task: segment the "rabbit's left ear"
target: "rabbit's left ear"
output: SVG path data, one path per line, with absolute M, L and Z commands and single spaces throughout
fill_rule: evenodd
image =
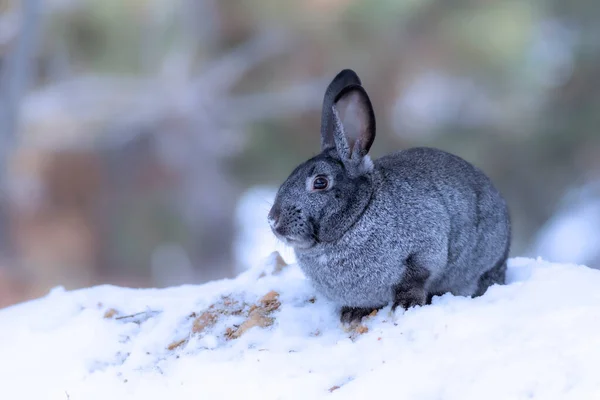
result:
M 375 118 L 373 109 L 369 98 L 363 87 L 359 85 L 350 85 L 343 89 L 336 97 L 333 107 L 335 147 L 338 155 L 344 164 L 357 166 L 363 162 L 363 159 L 367 154 L 375 138 Z
M 352 85 L 361 85 L 361 81 L 357 74 L 352 69 L 344 69 L 336 75 L 327 88 L 323 100 L 321 126 L 321 150 L 323 151 L 335 147 L 334 132 L 334 123 L 333 110 L 332 108 L 340 92 L 346 87 Z

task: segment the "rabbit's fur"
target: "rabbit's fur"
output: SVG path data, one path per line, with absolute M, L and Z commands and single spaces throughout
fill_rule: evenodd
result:
M 367 154 L 375 136 L 375 119 L 370 101 L 354 71 L 344 70 L 337 75 L 327 89 L 323 104 L 321 140 L 322 152 L 296 168 L 281 186 L 269 215 L 269 221 L 276 236 L 293 247 L 301 268 L 319 292 L 340 306 L 342 321 L 349 322 L 389 303 L 405 308 L 428 303 L 432 296 L 449 292 L 460 296 L 481 296 L 491 284 L 504 284 L 511 232 L 509 215 L 505 201 L 489 180 L 481 171 L 457 156 L 433 148 L 414 148 L 394 153 L 372 161 Z

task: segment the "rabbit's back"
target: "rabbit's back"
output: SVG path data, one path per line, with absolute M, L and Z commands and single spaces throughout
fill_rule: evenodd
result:
M 433 232 L 439 235 L 447 235 L 447 254 L 446 265 L 438 271 L 431 284 L 430 291 L 441 294 L 449 291 L 458 295 L 474 295 L 478 290 L 479 280 L 483 274 L 506 260 L 510 239 L 510 221 L 506 203 L 489 178 L 481 171 L 458 156 L 436 149 L 422 147 L 409 149 L 383 157 L 374 162 L 382 180 L 380 191 L 388 197 L 382 202 L 395 202 L 398 215 L 405 222 L 399 226 L 401 232 L 408 223 L 411 230 L 409 237 L 403 231 L 398 235 L 417 242 L 431 236 Z

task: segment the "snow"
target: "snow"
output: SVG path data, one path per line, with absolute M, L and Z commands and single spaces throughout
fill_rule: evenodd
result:
M 600 399 L 600 289 L 600 271 L 582 266 L 550 263 L 537 259 L 516 258 L 509 261 L 509 284 L 491 287 L 483 297 L 472 299 L 447 295 L 435 298 L 433 304 L 391 314 L 389 307 L 364 321 L 359 330 L 340 327 L 335 307 L 317 294 L 295 264 L 277 271 L 273 263 L 259 264 L 232 280 L 215 281 L 204 285 L 142 290 L 103 286 L 74 291 L 56 288 L 45 297 L 0 311 L 0 399 L 221 399 L 240 398 L 281 399 L 357 398 L 442 399 Z M 252 327 L 236 339 L 231 334 L 245 319 L 252 308 L 274 324 Z M 215 315 L 214 324 L 192 335 L 192 322 L 207 310 Z M 272 290 L 268 301 L 259 301 Z
M 287 263 L 295 263 L 295 256 L 292 249 L 287 247 L 274 236 L 268 222 L 267 216 L 276 196 L 277 187 L 255 186 L 247 190 L 238 201 L 235 214 L 236 234 L 234 245 L 235 264 L 238 268 L 237 273 L 242 272 L 260 263 L 275 250 L 279 252 Z
M 563 200 L 563 204 L 554 217 L 549 220 L 542 228 L 538 234 L 532 252 L 554 262 L 572 262 L 596 268 L 600 268 L 600 224 L 600 182 L 595 182 L 586 185 L 579 189 L 570 191 Z

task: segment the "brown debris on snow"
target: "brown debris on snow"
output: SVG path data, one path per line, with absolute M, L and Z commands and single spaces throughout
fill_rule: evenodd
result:
M 230 327 L 229 327 L 227 328 L 226 329 L 224 335 L 226 339 L 233 339 L 233 336 L 236 330 L 234 328 Z
M 119 315 L 119 313 L 116 309 L 112 308 L 109 309 L 105 311 L 103 318 L 107 319 L 111 319 Z
M 178 340 L 177 340 L 173 342 L 167 346 L 167 349 L 171 351 L 174 350 L 179 347 L 188 342 L 188 339 L 186 338 Z
M 362 320 L 349 323 L 342 324 L 342 329 L 346 332 L 350 334 L 350 338 L 353 340 L 357 339 L 358 336 L 368 333 L 369 329 L 364 323 L 373 318 L 378 314 L 378 310 L 375 309 L 362 319 Z
M 279 299 L 279 295 L 280 294 L 275 291 L 270 291 L 259 300 L 260 305 L 268 312 L 271 312 L 279 308 L 281 304 L 278 300 Z
M 271 254 L 273 265 L 273 275 L 277 275 L 281 273 L 288 265 L 283 259 L 280 254 L 280 253 L 276 251 Z
M 360 325 L 356 327 L 355 332 L 362 335 L 363 334 L 367 333 L 369 331 L 368 327 L 367 327 L 363 325 Z
M 270 275 L 278 275 L 289 265 L 283 259 L 278 251 L 273 251 L 267 258 L 265 262 L 266 269 L 271 271 L 268 273 L 264 271 L 260 274 L 259 278 L 267 277 L 265 276 Z
M 228 339 L 234 339 L 238 338 L 250 329 L 257 326 L 260 327 L 268 327 L 274 323 L 274 319 L 268 315 L 279 308 L 281 304 L 279 301 L 279 293 L 274 291 L 270 291 L 261 298 L 258 303 L 250 307 L 247 319 L 236 329 L 228 328 L 231 330 L 225 334 Z
M 257 307 L 250 312 L 248 318 L 234 331 L 228 336 L 230 339 L 234 339 L 238 338 L 250 329 L 256 326 L 261 327 L 267 327 L 273 324 L 274 320 L 273 318 L 267 316 L 267 312 L 263 309 Z
M 192 330 L 193 333 L 199 333 L 203 331 L 208 327 L 212 327 L 216 323 L 217 319 L 217 315 L 214 312 L 206 311 L 195 319 L 193 323 Z
M 270 291 L 263 296 L 254 304 L 250 305 L 235 299 L 231 295 L 223 296 L 216 302 L 202 312 L 193 312 L 189 314 L 188 319 L 193 319 L 191 326 L 191 330 L 192 334 L 201 334 L 205 333 L 215 326 L 218 321 L 224 317 L 233 316 L 245 316 L 244 321 L 240 324 L 227 327 L 222 334 L 226 340 L 237 339 L 253 327 L 260 327 L 262 328 L 270 326 L 274 323 L 274 319 L 271 315 L 274 311 L 278 310 L 281 305 L 279 298 L 279 293 L 275 291 Z M 173 350 L 183 345 L 188 342 L 188 338 L 175 340 L 167 346 L 167 350 Z
M 208 309 L 218 314 L 225 315 L 241 315 L 248 304 L 241 304 L 238 300 L 234 299 L 229 295 L 225 296 L 222 296 L 220 301 L 210 306 Z

